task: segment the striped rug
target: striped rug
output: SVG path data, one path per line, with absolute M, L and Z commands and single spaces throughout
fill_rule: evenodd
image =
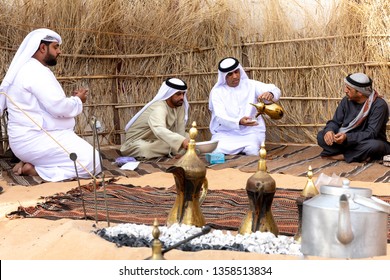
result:
M 383 165 L 381 161 L 376 161 L 368 163 L 347 163 L 343 161 L 339 161 L 323 159 L 319 156 L 321 149 L 315 145 L 291 145 L 271 144 L 266 146 L 267 154 L 266 163 L 269 174 L 285 174 L 297 176 L 305 176 L 310 166 L 315 177 L 323 173 L 329 176 L 334 175 L 347 178 L 350 180 L 367 182 L 390 183 L 390 167 Z M 133 177 L 138 177 L 156 172 L 164 172 L 171 166 L 177 162 L 177 159 L 165 157 L 141 161 L 139 165 L 134 171 L 128 170 L 122 170 L 114 161 L 121 156 L 119 150 L 119 146 L 107 146 L 101 148 L 105 178 L 117 178 L 118 176 Z M 234 168 L 244 172 L 252 173 L 256 172 L 259 159 L 259 156 L 231 155 L 225 156 L 225 163 L 209 165 L 204 155 L 200 155 L 199 157 L 209 169 L 218 170 L 222 170 L 228 168 Z M 15 184 L 29 186 L 43 183 L 39 177 L 17 176 L 11 171 L 14 165 L 9 158 L 0 158 L 0 166 L 5 180 L 10 184 Z
M 73 189 L 66 193 L 61 193 L 45 198 L 43 202 L 35 206 L 27 207 L 19 206 L 17 210 L 6 215 L 9 219 L 20 218 L 32 218 L 59 219 L 63 218 L 95 220 L 97 223 L 102 222 L 129 223 L 152 225 L 156 217 L 160 225 L 165 224 L 168 214 L 174 203 L 176 196 L 176 191 L 174 187 L 168 188 L 141 187 L 132 185 L 115 184 L 115 182 L 110 182 L 104 187 L 100 185 L 96 187 L 92 184 L 85 185 L 80 188 Z M 201 206 L 201 210 L 207 222 L 212 228 L 226 230 L 237 230 L 249 209 L 249 201 L 245 189 L 235 190 L 210 190 Z M 272 212 L 280 234 L 292 236 L 296 234 L 299 220 L 297 200 L 300 196 L 300 190 L 277 188 L 272 205 Z M 390 203 L 390 196 L 381 196 L 380 199 Z M 388 222 L 389 228 L 388 239 L 390 242 L 390 214 Z

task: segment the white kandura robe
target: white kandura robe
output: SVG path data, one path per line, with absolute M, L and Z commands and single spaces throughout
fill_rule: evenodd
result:
M 78 176 L 87 179 L 94 170 L 93 161 L 93 147 L 83 139 L 76 135 L 74 131 L 75 117 L 81 113 L 83 108 L 81 100 L 77 97 L 71 97 L 67 98 L 61 86 L 50 69 L 32 57 L 27 63 L 23 65 L 16 75 L 14 80 L 8 89 L 7 93 L 11 99 L 7 99 L 8 115 L 8 133 L 10 146 L 15 155 L 21 160 L 33 164 L 37 172 L 42 179 L 53 182 L 76 178 L 74 163 L 69 157 L 69 153 L 76 153 Z M 99 154 L 95 149 L 95 168 L 96 174 L 101 172 Z M 55 140 L 45 133 L 40 127 L 47 131 Z M 25 112 L 21 111 L 18 106 Z
M 263 118 L 261 115 L 257 118 L 258 126 L 247 126 L 239 125 L 240 119 L 245 116 L 254 118 L 257 112 L 256 108 L 249 103 L 257 103 L 257 97 L 265 92 L 272 92 L 274 96 L 273 102 L 279 101 L 281 93 L 280 89 L 273 84 L 268 84 L 249 79 L 244 76 L 237 87 L 231 87 L 225 84 L 214 87 L 211 91 L 209 101 L 209 108 L 212 114 L 210 125 L 210 131 L 212 135 L 211 139 L 219 141 L 217 148 L 214 152 L 220 152 L 226 154 L 233 154 L 244 153 L 248 155 L 258 155 L 259 150 L 262 143 L 265 139 L 266 126 Z
M 169 107 L 165 100 L 159 100 L 152 104 L 144 111 L 139 116 L 126 132 L 126 140 L 122 145 L 120 150 L 123 155 L 135 157 L 153 158 L 157 157 L 177 154 L 180 151 L 182 144 L 186 137 L 185 128 L 185 114 L 186 110 L 184 106 L 173 108 Z

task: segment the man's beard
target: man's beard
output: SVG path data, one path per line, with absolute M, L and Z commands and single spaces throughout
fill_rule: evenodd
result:
M 183 105 L 183 101 L 179 101 L 175 103 L 174 106 L 177 107 L 181 107 Z
M 45 65 L 51 66 L 55 66 L 57 63 L 57 58 L 54 56 L 50 54 L 49 54 L 45 57 L 44 62 L 47 64 Z

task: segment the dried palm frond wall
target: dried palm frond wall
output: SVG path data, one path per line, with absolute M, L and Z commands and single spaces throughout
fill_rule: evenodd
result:
M 208 110 L 208 95 L 217 78 L 217 64 L 224 56 L 234 56 L 239 59 L 250 77 L 268 83 L 273 83 L 282 89 L 283 96 L 280 102 L 286 113 L 282 120 L 273 121 L 266 117 L 268 142 L 316 143 L 316 133 L 332 115 L 343 94 L 343 78 L 350 72 L 365 72 L 373 78 L 375 87 L 379 93 L 389 98 L 390 57 L 390 5 L 388 0 L 295 0 L 245 0 L 241 1 L 231 0 L 69 0 L 65 1 L 45 0 L 0 0 L 0 80 L 4 75 L 17 48 L 27 33 L 36 28 L 45 27 L 56 31 L 63 37 L 62 55 L 57 66 L 52 69 L 69 95 L 75 89 L 82 86 L 90 88 L 90 96 L 83 113 L 77 119 L 76 132 L 90 142 L 92 137 L 91 123 L 92 117 L 96 117 L 103 126 L 100 133 L 101 144 L 120 144 L 124 137 L 124 127 L 129 119 L 146 103 L 153 98 L 164 79 L 174 76 L 184 79 L 189 86 L 188 98 L 191 105 L 188 126 L 195 120 L 200 133 L 198 140 L 207 140 L 211 137 L 208 128 L 210 114 Z

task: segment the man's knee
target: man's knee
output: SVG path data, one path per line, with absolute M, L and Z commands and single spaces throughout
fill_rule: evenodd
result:
M 387 145 L 389 144 L 385 142 L 380 140 L 373 139 L 364 143 L 364 145 L 368 152 L 371 157 L 375 158 L 379 158 L 386 154 L 390 152 L 390 145 Z
M 325 143 L 324 136 L 324 131 L 322 130 L 318 132 L 317 137 L 317 142 L 320 147 L 323 147 L 328 145 Z
M 256 146 L 255 145 L 251 146 L 246 146 L 243 151 L 244 154 L 249 155 L 259 155 L 260 146 Z

